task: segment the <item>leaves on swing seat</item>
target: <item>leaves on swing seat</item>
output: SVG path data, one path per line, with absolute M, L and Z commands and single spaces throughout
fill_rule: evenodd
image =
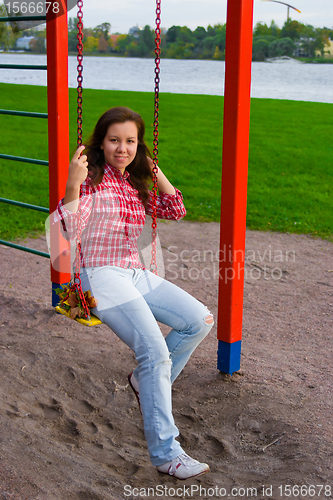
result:
M 83 315 L 82 311 L 81 311 L 80 307 L 77 306 L 70 309 L 70 316 L 73 320 L 74 319 L 77 317 L 81 318 Z
M 97 307 L 98 302 L 91 294 L 90 290 L 89 290 L 84 293 L 84 294 L 87 304 L 90 309 L 96 307 Z
M 65 300 L 68 294 L 68 286 L 64 286 L 64 288 L 56 288 L 55 291 L 56 293 L 59 297 L 60 301 L 61 301 Z
M 72 288 L 72 285 L 64 285 L 63 288 L 59 288 L 55 289 L 55 291 L 59 297 L 59 302 L 61 307 L 69 312 L 72 319 L 85 317 L 85 311 L 80 298 L 78 290 Z M 91 291 L 89 290 L 83 293 L 90 313 L 90 309 L 97 307 L 98 301 L 91 295 Z
M 77 296 L 77 293 L 73 291 L 70 291 L 67 299 L 67 303 L 69 304 L 71 308 L 76 308 L 79 302 L 79 300 Z

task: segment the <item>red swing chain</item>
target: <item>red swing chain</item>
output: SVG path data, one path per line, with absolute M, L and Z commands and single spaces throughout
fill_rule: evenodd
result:
M 83 60 L 83 21 L 82 23 L 83 14 L 82 10 L 83 4 L 83 0 L 78 0 L 77 3 L 78 10 L 77 17 L 77 27 L 78 31 L 77 38 L 78 42 L 77 47 L 77 63 L 78 61 L 77 70 L 77 128 L 77 145 L 78 147 L 82 145 L 82 90 L 83 74 L 82 76 L 83 68 L 82 64 Z
M 78 147 L 82 145 L 82 97 L 83 67 L 82 63 L 83 59 L 83 21 L 82 23 L 83 14 L 82 10 L 83 4 L 83 0 L 77 0 L 78 13 L 77 16 L 78 20 L 77 25 L 78 32 L 77 37 L 78 41 L 77 48 L 77 59 L 78 63 L 77 68 L 77 145 Z M 81 219 L 81 203 L 82 189 L 80 186 L 80 194 L 79 205 L 77 213 L 77 235 L 76 256 L 74 278 L 71 290 L 78 293 L 84 311 L 84 315 L 86 319 L 90 318 L 89 310 L 82 288 L 80 273 L 81 247 L 81 234 L 82 230 Z
M 157 274 L 156 254 L 157 218 L 157 191 L 158 189 L 157 184 L 158 162 L 158 138 L 159 132 L 158 128 L 159 124 L 159 90 L 160 76 L 159 78 L 160 70 L 160 55 L 161 51 L 160 47 L 161 39 L 161 17 L 160 19 L 161 11 L 161 0 L 156 0 L 156 14 L 155 45 L 155 90 L 154 113 L 154 118 L 153 161 L 153 199 L 152 230 L 152 240 L 151 263 L 151 271 L 155 274 Z
M 158 129 L 159 121 L 159 85 L 160 79 L 159 75 L 160 71 L 160 56 L 161 30 L 160 26 L 161 22 L 160 16 L 161 12 L 161 0 L 156 0 L 156 18 L 155 41 L 155 93 L 154 114 L 153 165 L 153 203 L 152 226 L 152 248 L 151 269 L 154 274 L 157 274 L 156 255 L 156 245 L 157 225 L 156 221 L 157 217 L 157 197 L 158 149 L 158 137 L 159 133 Z M 82 23 L 83 14 L 82 10 L 83 4 L 83 0 L 77 0 L 78 11 L 77 16 L 78 20 L 77 24 L 78 32 L 77 37 L 78 41 L 77 48 L 77 59 L 78 63 L 77 68 L 77 139 L 77 146 L 82 146 L 82 108 L 83 56 L 83 21 Z M 82 289 L 80 274 L 81 248 L 81 235 L 82 229 L 80 221 L 81 217 L 81 201 L 82 189 L 80 186 L 80 194 L 79 205 L 77 213 L 77 233 L 76 260 L 73 284 L 70 290 L 78 292 L 84 311 L 85 318 L 90 319 L 89 309 Z

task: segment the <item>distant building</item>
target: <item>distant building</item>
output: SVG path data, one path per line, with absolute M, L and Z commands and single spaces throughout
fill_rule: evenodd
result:
M 309 49 L 308 45 L 315 42 L 315 39 L 310 37 L 311 38 L 307 38 L 301 37 L 299 39 L 294 41 L 296 48 L 293 54 L 296 57 L 309 57 Z
M 39 31 L 44 31 L 46 28 L 46 23 L 44 23 L 34 26 L 34 30 Z
M 120 36 L 123 36 L 119 34 L 112 34 L 114 35 L 110 35 L 110 38 L 112 42 L 112 46 L 113 46 L 117 45 L 117 41 Z
M 326 58 L 333 58 L 333 40 L 329 39 L 330 44 L 329 46 L 325 46 L 324 50 L 324 54 L 323 57 Z M 320 50 L 316 50 L 315 53 L 316 57 L 321 57 L 321 52 Z
M 128 33 L 128 34 L 134 36 L 136 39 L 139 35 L 139 32 L 143 30 L 145 28 L 137 26 L 131 27 Z M 166 34 L 168 30 L 167 29 L 162 27 L 161 30 L 161 34 L 164 35 Z
M 21 50 L 30 50 L 30 45 L 29 45 L 31 40 L 34 39 L 34 36 L 26 36 L 18 39 L 17 38 L 16 45 L 16 49 Z
M 293 53 L 293 56 L 296 57 L 307 57 L 308 53 L 307 49 L 302 46 L 302 43 L 298 41 L 294 41 L 296 48 Z
M 130 28 L 128 34 L 134 36 L 136 38 L 138 38 L 139 34 L 139 32 L 143 30 L 143 28 L 138 26 L 137 24 L 137 26 Z

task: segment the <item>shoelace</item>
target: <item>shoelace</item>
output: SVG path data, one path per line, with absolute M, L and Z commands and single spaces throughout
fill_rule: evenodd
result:
M 190 457 L 186 454 L 183 454 L 177 457 L 177 462 L 176 460 L 172 461 L 175 462 L 171 464 L 169 470 L 169 475 L 174 475 L 174 474 L 181 465 L 188 469 L 188 466 L 195 462 L 195 460 Z

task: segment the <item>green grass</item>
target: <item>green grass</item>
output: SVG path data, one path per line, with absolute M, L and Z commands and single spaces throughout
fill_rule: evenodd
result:
M 332 217 L 333 207 L 332 184 L 333 137 L 332 128 L 333 104 L 314 103 L 261 99 L 251 99 L 251 118 L 247 226 L 252 229 L 302 233 L 306 233 L 332 239 L 333 227 Z M 184 194 L 188 220 L 219 221 L 220 215 L 223 98 L 218 96 L 162 94 L 160 98 L 160 130 L 159 159 L 160 165 L 170 179 Z M 84 138 L 90 135 L 99 116 L 109 107 L 120 105 L 131 107 L 142 115 L 146 124 L 146 140 L 151 147 L 153 135 L 153 94 L 116 91 L 85 90 L 83 108 Z M 35 118 L 15 117 L 0 115 L 1 130 L 0 153 L 47 159 L 47 121 Z M 48 176 L 47 167 L 0 160 L 2 175 L 0 196 L 43 206 L 48 206 Z M 43 231 L 45 214 L 18 208 L 0 203 L 0 239 L 12 239 Z M 22 85 L 0 84 L 1 108 L 46 112 L 46 88 Z M 73 153 L 76 143 L 76 89 L 70 89 L 70 148 Z
M 284 232 L 308 233 L 331 239 L 333 229 L 332 213 L 333 205 L 332 189 L 333 183 L 333 171 L 332 167 L 333 153 L 332 116 L 333 104 L 270 100 L 252 100 L 248 201 L 248 214 L 247 223 L 250 228 L 262 230 L 267 229 Z

